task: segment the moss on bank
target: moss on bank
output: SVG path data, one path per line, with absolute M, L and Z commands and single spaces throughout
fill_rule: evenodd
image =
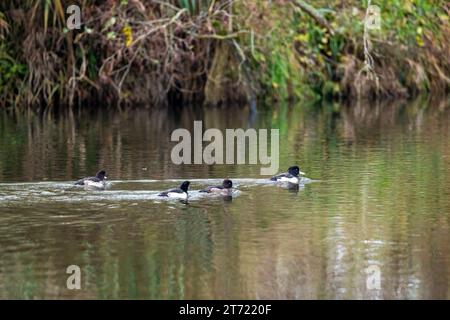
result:
M 366 72 L 367 55 L 364 50 L 364 20 L 368 1 L 304 1 L 294 0 L 252 1 L 192 0 L 152 1 L 141 0 L 77 1 L 82 10 L 82 29 L 73 31 L 67 31 L 65 8 L 74 1 L 52 0 L 45 1 L 31 0 L 24 1 L 12 0 L 0 4 L 0 106 L 71 105 L 75 103 L 112 103 L 157 105 L 175 103 L 220 104 L 264 97 L 279 99 L 305 99 L 412 96 L 420 93 L 445 94 L 450 86 L 449 4 L 442 0 L 405 0 L 401 1 L 373 0 L 371 4 L 379 6 L 381 11 L 381 29 L 368 32 L 366 47 L 374 61 L 373 72 Z

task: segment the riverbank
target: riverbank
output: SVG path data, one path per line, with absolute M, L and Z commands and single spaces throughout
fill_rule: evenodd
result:
M 380 8 L 381 24 L 379 30 L 364 30 L 368 2 L 352 1 L 315 1 L 309 3 L 297 0 L 251 1 L 167 1 L 163 2 L 139 0 L 108 1 L 101 5 L 88 5 L 78 0 L 82 14 L 81 29 L 70 31 L 66 27 L 68 2 L 59 0 L 44 1 L 9 1 L 0 5 L 0 107 L 46 106 L 84 104 L 104 106 L 139 104 L 149 105 L 194 104 L 216 105 L 241 102 L 267 97 L 277 100 L 303 99 L 308 100 L 332 99 L 347 100 L 378 97 L 383 98 L 411 97 L 425 92 L 434 96 L 448 93 L 450 86 L 450 41 L 449 6 L 446 1 L 371 1 Z

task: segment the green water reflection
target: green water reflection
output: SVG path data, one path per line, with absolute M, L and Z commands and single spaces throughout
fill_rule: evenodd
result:
M 326 106 L 322 108 L 299 106 L 273 108 L 252 117 L 246 109 L 195 109 L 116 112 L 35 116 L 1 113 L 0 119 L 0 298 L 179 299 L 271 299 L 450 298 L 450 110 L 447 103 L 417 101 L 382 105 Z M 280 163 L 282 170 L 294 163 L 299 164 L 308 177 L 319 180 L 295 192 L 274 186 L 239 184 L 240 194 L 230 202 L 222 199 L 198 199 L 187 204 L 150 201 L 143 196 L 120 198 L 120 194 L 165 189 L 174 182 L 126 182 L 130 180 L 156 179 L 261 178 L 258 165 L 195 165 L 175 166 L 170 159 L 170 132 L 179 127 L 192 128 L 194 120 L 204 120 L 204 128 L 280 128 Z M 118 181 L 105 195 L 86 198 L 82 193 L 59 188 L 58 184 L 95 172 L 99 167 L 106 168 L 109 178 Z M 82 269 L 82 289 L 74 292 L 66 289 L 66 267 L 74 263 Z M 365 268 L 378 265 L 381 272 L 381 289 L 367 289 Z M 200 189 L 202 182 L 194 182 L 191 188 Z M 55 185 L 38 185 L 44 181 L 55 181 Z

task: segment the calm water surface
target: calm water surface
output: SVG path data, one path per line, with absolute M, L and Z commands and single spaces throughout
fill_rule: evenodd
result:
M 251 116 L 246 108 L 165 110 L 44 115 L 0 113 L 0 298 L 180 299 L 359 299 L 450 298 L 450 109 L 448 103 L 416 102 L 389 105 L 304 107 L 298 106 L 274 108 Z M 177 128 L 193 128 L 193 120 L 204 120 L 204 128 L 280 128 L 280 170 L 297 163 L 310 179 L 319 180 L 291 190 L 263 183 L 259 165 L 173 165 L 170 159 L 170 133 Z M 235 178 L 238 191 L 232 200 L 201 197 L 194 191 L 226 177 Z M 112 184 L 106 192 L 88 192 L 70 185 L 77 178 L 95 173 L 99 167 L 106 169 Z M 181 179 L 191 179 L 192 197 L 188 204 L 157 200 L 155 193 L 178 184 Z M 77 291 L 66 290 L 66 267 L 74 264 L 80 266 L 82 274 L 82 289 Z M 381 288 L 368 289 L 366 269 L 376 265 L 381 273 Z

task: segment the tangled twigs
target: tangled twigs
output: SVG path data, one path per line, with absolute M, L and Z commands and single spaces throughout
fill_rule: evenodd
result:
M 202 93 L 206 84 L 214 53 L 219 42 L 231 41 L 251 32 L 244 30 L 235 30 L 229 25 L 232 23 L 230 7 L 234 0 L 212 1 L 207 9 L 194 14 L 185 8 L 179 8 L 167 2 L 152 1 L 153 9 L 146 12 L 142 10 L 142 1 L 132 1 L 133 6 L 112 8 L 103 12 L 97 11 L 97 16 L 93 16 L 86 25 L 89 34 L 85 32 L 77 39 L 82 56 L 80 67 L 70 81 L 70 88 L 75 90 L 77 81 L 88 80 L 86 62 L 88 53 L 82 47 L 104 52 L 100 62 L 97 73 L 103 85 L 108 85 L 119 101 L 125 96 L 129 97 L 129 92 L 138 97 L 135 93 L 137 89 L 145 93 L 141 95 L 154 101 L 166 100 L 166 96 L 172 92 L 180 94 L 189 101 L 195 96 Z M 241 49 L 240 56 L 245 55 Z M 105 86 L 100 89 L 105 92 Z

